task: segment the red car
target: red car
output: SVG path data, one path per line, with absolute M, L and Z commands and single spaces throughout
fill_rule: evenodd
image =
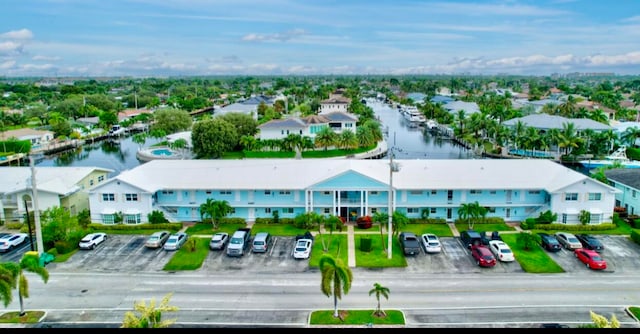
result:
M 574 250 L 575 256 L 590 269 L 595 270 L 599 270 L 606 269 L 607 265 L 606 261 L 602 258 L 600 254 L 593 250 L 591 250 L 584 248 Z
M 496 259 L 490 249 L 482 245 L 471 245 L 471 252 L 472 256 L 476 262 L 476 264 L 482 267 L 492 267 L 496 265 Z

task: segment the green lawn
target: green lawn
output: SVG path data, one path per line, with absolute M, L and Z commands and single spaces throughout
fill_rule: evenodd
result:
M 404 314 L 398 310 L 387 310 L 383 308 L 382 309 L 387 315 L 382 317 L 378 317 L 374 315 L 374 310 L 338 310 L 340 317 L 334 317 L 334 310 L 323 310 L 313 311 L 310 316 L 310 325 L 361 325 L 366 326 L 370 324 L 375 325 L 405 325 L 405 321 Z M 374 296 L 372 302 L 372 303 L 376 303 Z
M 294 236 L 303 234 L 308 230 L 299 228 L 292 224 L 253 224 L 251 233 L 254 235 L 260 232 L 268 232 L 275 236 Z
M 190 237 L 184 245 L 178 250 L 177 250 L 173 256 L 163 269 L 167 271 L 186 270 L 195 270 L 201 267 L 209 252 L 209 238 L 195 237 Z M 191 247 L 195 241 L 195 250 Z
M 501 234 L 501 237 L 505 243 L 507 243 L 513 252 L 516 259 L 520 264 L 525 272 L 530 273 L 562 273 L 564 271 L 548 254 L 543 248 L 537 245 L 531 249 L 526 250 L 517 243 L 517 239 L 518 233 L 511 233 L 507 234 Z
M 439 224 L 407 224 L 400 228 L 401 231 L 411 232 L 419 236 L 426 233 L 432 233 L 440 237 L 453 237 L 453 234 L 448 224 L 443 224 L 437 223 Z
M 347 234 L 335 234 L 331 235 L 324 233 L 321 235 L 316 235 L 313 243 L 311 255 L 309 261 L 309 267 L 318 267 L 320 258 L 325 253 L 323 244 L 327 246 L 327 253 L 342 260 L 346 266 L 348 263 Z
M 212 235 L 218 232 L 226 232 L 232 235 L 237 229 L 246 227 L 246 224 L 218 224 L 218 229 L 213 230 L 213 225 L 208 223 L 196 223 L 195 225 L 191 226 L 186 229 L 186 233 L 191 236 L 192 235 Z
M 355 235 L 356 250 L 356 266 L 359 267 L 373 268 L 396 267 L 406 267 L 407 263 L 398 239 L 397 237 L 392 238 L 392 258 L 388 259 L 387 245 L 388 235 L 384 234 L 382 238 L 379 233 L 378 234 L 360 235 Z M 371 238 L 371 250 L 368 252 L 362 251 L 360 247 L 361 240 L 367 237 Z
M 516 229 L 510 226 L 505 223 L 493 224 L 488 224 L 481 223 L 483 224 L 473 224 L 473 230 L 480 232 L 503 231 L 513 231 Z M 464 231 L 469 229 L 469 224 L 465 223 L 455 223 L 456 228 L 459 232 Z

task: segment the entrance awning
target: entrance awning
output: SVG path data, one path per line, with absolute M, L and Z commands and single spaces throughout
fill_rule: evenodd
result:
M 591 214 L 603 214 L 603 211 L 597 208 L 593 208 L 589 209 L 589 211 Z
M 565 213 L 568 214 L 577 214 L 580 212 L 577 209 L 573 208 L 567 208 Z
M 106 215 L 111 215 L 116 213 L 116 210 L 112 208 L 104 208 L 101 212 L 101 214 Z
M 136 209 L 129 209 L 125 210 L 124 214 L 129 215 L 136 215 L 141 213 L 140 210 Z

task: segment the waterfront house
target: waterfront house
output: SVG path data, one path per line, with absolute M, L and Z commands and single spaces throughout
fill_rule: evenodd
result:
M 357 126 L 358 116 L 350 113 L 336 112 L 331 112 L 320 115 L 312 115 L 300 118 L 298 117 L 291 117 L 283 119 L 272 120 L 258 126 L 259 132 L 257 136 L 261 139 L 281 139 L 285 138 L 290 134 L 295 134 L 314 139 L 316 135 L 324 128 L 329 127 L 336 133 L 341 133 L 345 130 L 349 129 L 355 134 L 357 130 Z
M 545 132 L 551 129 L 557 129 L 562 130 L 565 123 L 573 123 L 577 132 L 590 129 L 596 132 L 601 132 L 613 129 L 611 126 L 586 118 L 568 118 L 560 116 L 541 113 L 542 114 L 534 114 L 511 119 L 503 122 L 503 125 L 512 128 L 520 121 L 526 126 L 535 128 L 543 132 Z
M 640 169 L 630 168 L 616 168 L 614 169 L 609 169 L 604 171 L 605 175 L 609 181 L 609 184 L 619 190 L 621 191 L 615 195 L 615 206 L 625 208 L 628 214 L 636 215 L 640 214 Z
M 54 139 L 54 132 L 46 130 L 39 130 L 28 128 L 21 128 L 19 129 L 9 130 L 2 132 L 0 136 L 1 140 L 7 140 L 13 138 L 20 140 L 27 140 L 31 142 L 32 148 L 36 148 L 43 145 L 47 144 Z
M 89 209 L 89 199 L 86 190 L 107 180 L 109 175 L 114 170 L 96 167 L 35 167 L 36 183 L 39 210 L 43 211 L 54 206 L 67 208 L 73 216 L 85 209 Z M 33 211 L 33 197 L 30 167 L 0 167 L 0 221 L 22 221 L 23 216 L 26 212 L 25 208 L 31 212 Z
M 377 212 L 388 212 L 390 188 L 394 199 L 394 209 L 404 213 L 410 218 L 420 218 L 425 211 L 430 217 L 456 221 L 460 205 L 477 201 L 489 210 L 488 217 L 500 217 L 507 221 L 517 222 L 549 210 L 558 214 L 559 223 L 579 224 L 578 214 L 583 210 L 590 211 L 593 224 L 611 221 L 617 189 L 551 161 L 534 159 L 420 160 L 397 160 L 400 169 L 390 177 L 389 162 L 385 160 L 340 159 L 254 159 L 232 160 L 154 160 L 123 172 L 114 178 L 93 187 L 89 192 L 92 221 L 112 224 L 116 213 L 122 212 L 127 223 L 147 223 L 147 215 L 154 210 L 162 211 L 170 221 L 200 221 L 199 206 L 208 199 L 227 201 L 234 211 L 228 217 L 239 217 L 251 222 L 259 218 L 271 218 L 276 210 L 281 218 L 293 218 L 300 214 L 313 211 L 323 215 L 334 215 L 349 219 L 353 216 L 372 215 Z
M 262 102 L 267 106 L 273 106 L 274 102 L 274 99 L 261 95 L 257 96 L 252 96 L 245 100 L 230 104 L 214 110 L 214 115 L 223 115 L 229 113 L 240 113 L 250 115 L 254 120 L 258 120 L 258 107 Z
M 343 113 L 348 113 L 351 100 L 350 98 L 344 96 L 344 89 L 338 89 L 329 94 L 329 99 L 321 100 L 320 103 L 319 114 L 322 115 L 330 113 L 338 112 Z

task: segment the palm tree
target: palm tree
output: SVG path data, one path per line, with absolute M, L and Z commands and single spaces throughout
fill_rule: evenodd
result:
M 12 289 L 16 288 L 17 284 L 20 308 L 20 316 L 24 316 L 26 313 L 24 310 L 24 299 L 29 297 L 28 281 L 25 272 L 31 272 L 36 274 L 41 277 L 45 284 L 48 282 L 49 274 L 47 270 L 39 264 L 40 258 L 38 254 L 30 253 L 26 253 L 21 259 L 19 263 L 8 262 L 6 263 L 0 263 L 0 297 L 3 301 L 6 308 L 12 301 Z
M 233 211 L 233 209 L 226 200 L 214 200 L 210 198 L 207 198 L 206 202 L 201 204 L 199 208 L 202 221 L 207 217 L 211 218 L 212 224 L 214 230 L 218 228 L 218 224 L 221 218 L 226 216 Z
M 323 147 L 326 151 L 328 147 L 333 146 L 336 144 L 337 140 L 337 134 L 329 127 L 325 127 L 317 133 L 315 139 L 314 143 L 316 147 Z
M 321 290 L 326 297 L 334 296 L 334 317 L 339 317 L 337 304 L 338 300 L 342 298 L 342 293 L 348 294 L 353 280 L 353 274 L 350 268 L 346 265 L 338 258 L 338 259 L 329 254 L 323 254 L 319 261 L 319 266 L 321 273 Z
M 151 300 L 148 305 L 143 301 L 134 303 L 134 310 L 139 313 L 139 316 L 130 311 L 125 313 L 125 317 L 121 328 L 166 328 L 175 323 L 176 319 L 162 320 L 162 312 L 175 312 L 179 310 L 178 307 L 169 305 L 169 300 L 173 293 L 170 293 L 165 296 L 157 307 L 154 299 Z
M 474 206 L 470 203 L 463 203 L 458 210 L 458 214 L 460 219 L 462 220 L 466 220 L 470 229 L 474 228 L 473 227 L 473 223 L 471 219 L 470 219 L 473 215 Z
M 359 143 L 355 133 L 351 130 L 347 129 L 342 132 L 338 137 L 338 143 L 341 148 L 346 149 L 352 149 L 358 147 Z
M 374 315 L 379 317 L 386 316 L 386 313 L 381 309 L 380 296 L 384 296 L 387 300 L 389 295 L 390 291 L 389 289 L 383 286 L 378 283 L 374 283 L 374 288 L 369 291 L 369 295 L 375 294 L 377 301 L 377 306 Z

